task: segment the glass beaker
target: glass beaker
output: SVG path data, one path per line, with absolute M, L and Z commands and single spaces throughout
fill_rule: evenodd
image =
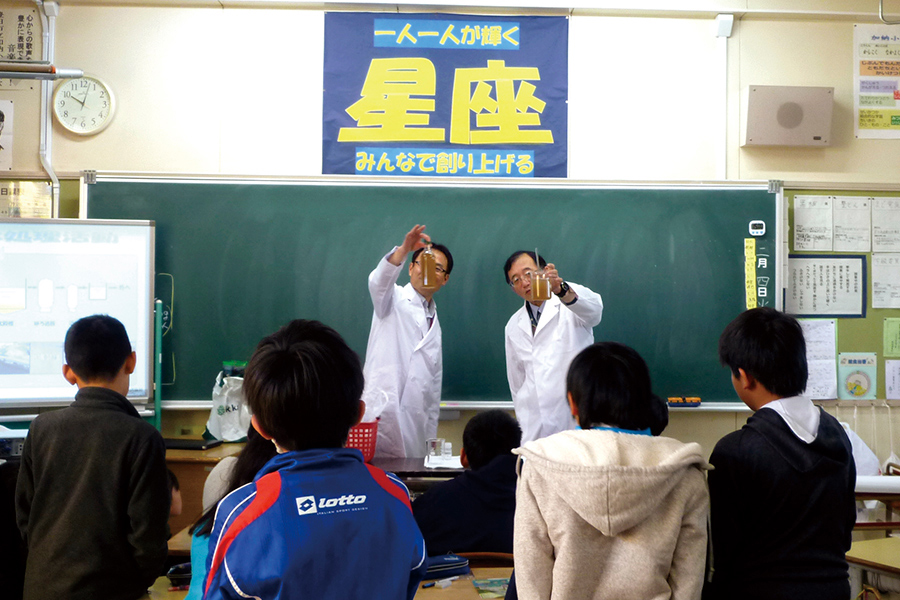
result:
M 445 440 L 442 438 L 430 438 L 426 440 L 425 455 L 426 465 L 430 461 L 441 457 Z
M 530 271 L 531 283 L 531 297 L 532 301 L 545 301 L 550 299 L 551 295 L 551 291 L 549 278 L 543 269 Z

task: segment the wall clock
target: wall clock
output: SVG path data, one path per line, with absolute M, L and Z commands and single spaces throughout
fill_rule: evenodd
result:
M 71 132 L 80 135 L 94 135 L 105 129 L 109 124 L 114 116 L 115 104 L 113 95 L 108 85 L 98 78 L 91 76 L 84 76 L 79 78 L 65 80 L 57 86 L 53 100 L 53 113 L 60 125 Z

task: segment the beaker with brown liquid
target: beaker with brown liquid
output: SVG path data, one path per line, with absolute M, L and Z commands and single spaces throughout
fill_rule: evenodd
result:
M 436 258 L 432 251 L 431 245 L 427 245 L 424 250 L 420 253 L 418 260 L 423 276 L 423 282 L 422 284 L 425 289 L 435 289 L 439 287 L 437 276 L 436 263 Z
M 548 275 L 542 269 L 540 270 L 531 271 L 530 275 L 531 279 L 531 293 L 532 301 L 545 301 L 550 299 L 551 295 L 551 289 Z

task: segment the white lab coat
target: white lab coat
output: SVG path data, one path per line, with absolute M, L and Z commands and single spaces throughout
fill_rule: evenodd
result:
M 531 323 L 525 304 L 512 316 L 505 327 L 507 375 L 516 415 L 523 432 L 522 443 L 574 428 L 577 424 L 571 414 L 566 396 L 566 375 L 572 359 L 583 349 L 594 342 L 593 327 L 601 322 L 603 304 L 600 295 L 583 286 L 568 282 L 578 296 L 578 301 L 566 307 L 554 293 L 542 306 L 542 312 L 534 336 L 531 330 Z
M 412 457 L 425 456 L 425 439 L 436 437 L 442 382 L 441 328 L 437 317 L 436 306 L 433 324 L 429 327 L 422 296 L 409 284 L 401 288 L 395 283 L 405 264 L 395 267 L 384 257 L 369 276 L 368 285 L 374 308 L 364 367 L 365 387 L 363 398 L 369 407 L 384 406 L 378 426 L 376 456 L 397 457 Z

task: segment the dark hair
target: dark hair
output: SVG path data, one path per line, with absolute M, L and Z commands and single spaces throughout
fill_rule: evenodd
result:
M 521 255 L 526 254 L 531 257 L 540 268 L 546 267 L 547 263 L 542 255 L 536 258 L 535 252 L 533 251 L 518 250 L 510 255 L 504 265 L 504 274 L 507 284 L 511 283 L 509 275 L 509 272 L 513 264 Z
M 446 274 L 449 275 L 453 268 L 454 263 L 452 255 L 447 247 L 441 244 L 431 243 L 432 250 L 437 250 L 443 253 L 447 259 Z M 419 248 L 413 254 L 412 261 L 415 261 L 424 248 Z
M 251 426 L 247 434 L 247 442 L 234 463 L 222 498 L 233 491 L 254 480 L 256 475 L 268 461 L 276 455 L 276 447 L 271 441 L 264 438 Z M 219 499 L 209 507 L 190 529 L 189 533 L 197 535 L 210 535 Z
M 260 342 L 245 370 L 243 390 L 250 408 L 263 430 L 287 450 L 301 450 L 317 448 L 338 448 L 344 445 L 350 428 L 358 422 L 360 402 L 364 381 L 359 358 L 335 330 L 317 321 L 307 320 L 294 320 Z
M 512 449 L 520 446 L 522 433 L 518 422 L 504 410 L 494 409 L 478 413 L 469 420 L 463 432 L 463 447 L 465 451 L 471 468 L 477 470 L 486 465 L 498 456 L 510 453 Z
M 176 475 L 171 469 L 167 468 L 167 483 L 170 493 L 176 490 L 180 491 L 180 485 Z
M 633 430 L 640 430 L 653 427 L 659 423 L 658 413 L 654 408 L 655 397 L 651 390 L 650 374 L 647 365 L 640 355 L 630 347 L 614 342 L 600 342 L 587 347 L 574 358 L 567 373 L 567 390 L 571 393 L 579 414 L 579 424 L 585 429 L 602 424 Z
M 95 315 L 82 318 L 71 325 L 66 335 L 64 344 L 66 363 L 79 378 L 86 382 L 99 381 L 113 381 L 132 352 L 132 347 L 125 328 L 120 321 L 107 315 Z
M 801 326 L 795 318 L 770 307 L 761 307 L 744 311 L 728 325 L 720 336 L 718 351 L 721 364 L 730 368 L 735 377 L 739 377 L 740 368 L 759 382 L 768 391 L 781 397 L 800 395 L 806 387 L 808 375 L 805 340 Z
M 658 396 L 654 395 L 654 400 L 651 404 L 652 413 L 653 417 L 653 421 L 650 425 L 650 431 L 653 436 L 660 436 L 666 428 L 669 421 L 668 406 L 667 402 Z

